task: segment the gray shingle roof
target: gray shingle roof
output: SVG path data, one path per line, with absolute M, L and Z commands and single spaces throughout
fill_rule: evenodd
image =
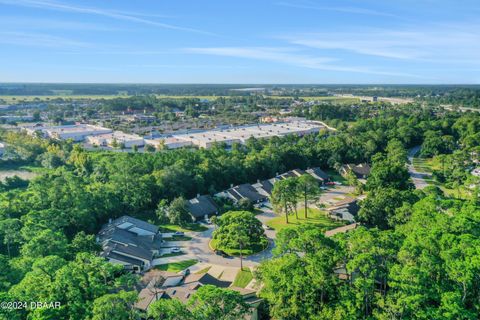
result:
M 134 226 L 154 233 L 157 233 L 159 229 L 158 227 L 154 225 L 144 221 L 125 215 L 121 217 L 112 221 L 111 224 L 115 226 L 118 226 L 124 223 L 130 223 Z
M 367 163 L 362 163 L 357 165 L 355 164 L 350 164 L 344 165 L 345 170 L 350 170 L 357 175 L 362 176 L 368 176 L 370 173 L 371 168 L 370 167 Z
M 323 181 L 328 180 L 329 178 L 328 174 L 326 173 L 318 167 L 314 167 L 305 171 L 314 177 L 317 178 L 317 177 L 321 179 Z
M 257 192 L 255 188 L 252 185 L 248 184 L 242 184 L 228 190 L 226 191 L 231 194 L 238 200 L 243 199 L 241 198 L 246 198 L 253 202 L 255 202 L 266 199 L 266 196 L 263 195 Z
M 190 200 L 189 200 L 187 205 L 190 212 L 192 216 L 196 218 L 200 218 L 206 215 L 210 215 L 218 213 L 218 207 L 212 197 L 208 195 L 203 195 Z

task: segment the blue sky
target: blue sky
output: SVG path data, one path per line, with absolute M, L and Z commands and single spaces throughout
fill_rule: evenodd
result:
M 63 0 L 0 0 L 0 81 L 8 82 L 201 83 L 461 83 L 480 83 L 480 0 L 400 0 L 396 1 L 358 0 L 317 1 L 309 0 L 245 0 L 239 1 L 221 0 L 135 0 L 85 1 Z

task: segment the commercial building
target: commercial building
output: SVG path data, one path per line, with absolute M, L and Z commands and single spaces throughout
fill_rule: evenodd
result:
M 93 145 L 100 146 L 122 146 L 125 148 L 132 148 L 135 146 L 140 147 L 144 146 L 145 143 L 143 138 L 137 135 L 129 134 L 124 133 L 120 131 L 115 131 L 111 133 L 102 134 L 98 135 L 87 136 L 86 140 Z
M 157 149 L 175 149 L 184 147 L 188 147 L 192 146 L 192 142 L 187 140 L 181 139 L 174 137 L 167 137 L 167 138 L 145 139 L 145 144 L 150 145 L 156 148 Z
M 39 126 L 29 127 L 25 127 L 26 133 L 33 135 L 39 132 L 42 136 L 47 137 L 54 139 L 64 140 L 71 139 L 76 142 L 84 141 L 88 136 L 92 136 L 104 134 L 112 133 L 112 130 L 110 129 L 98 126 L 86 124 L 77 124 L 73 125 L 53 126 L 47 127 Z
M 298 120 L 279 123 L 252 125 L 224 128 L 198 132 L 175 134 L 169 137 L 164 138 L 147 140 L 146 144 L 156 145 L 163 144 L 165 148 L 171 149 L 189 146 L 196 146 L 202 148 L 210 148 L 216 143 L 222 143 L 230 146 L 235 143 L 240 143 L 244 144 L 249 138 L 264 139 L 293 135 L 301 136 L 318 132 L 326 127 L 318 123 L 312 121 Z

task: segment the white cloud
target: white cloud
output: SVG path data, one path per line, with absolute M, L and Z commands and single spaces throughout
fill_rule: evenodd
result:
M 323 11 L 333 11 L 337 12 L 344 13 L 359 15 L 371 15 L 376 16 L 395 17 L 395 15 L 375 10 L 358 7 L 344 6 L 319 6 L 314 3 L 310 2 L 303 2 L 298 3 L 298 2 L 294 3 L 290 2 L 277 2 L 276 5 L 293 8 Z
M 364 55 L 395 59 L 437 62 L 444 61 L 480 61 L 480 32 L 478 26 L 456 26 L 443 26 L 410 28 L 398 31 L 371 29 L 364 29 L 353 32 L 309 33 L 289 35 L 281 38 L 287 40 L 292 44 L 318 49 L 338 49 Z
M 169 24 L 159 22 L 143 18 L 130 14 L 123 13 L 118 11 L 88 7 L 76 6 L 54 1 L 44 0 L 0 0 L 0 4 L 4 4 L 44 9 L 85 14 L 102 16 L 118 20 L 128 21 L 162 28 L 203 34 L 214 35 L 214 34 L 206 31 Z
M 330 57 L 315 57 L 299 53 L 297 48 L 255 47 L 210 47 L 208 48 L 188 48 L 184 49 L 185 52 L 190 53 L 223 56 L 261 60 L 281 63 L 298 67 L 330 71 L 350 72 L 368 74 L 394 76 L 416 78 L 423 78 L 417 75 L 405 73 L 391 72 L 373 69 L 365 67 L 359 67 L 343 66 L 338 64 L 338 60 Z M 332 64 L 334 62 L 337 64 Z

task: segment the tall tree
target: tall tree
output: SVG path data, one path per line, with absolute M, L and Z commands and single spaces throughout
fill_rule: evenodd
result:
M 137 293 L 134 291 L 127 292 L 123 290 L 117 293 L 104 295 L 94 300 L 93 305 L 93 312 L 92 320 L 136 320 L 140 319 L 140 315 L 138 311 L 133 307 L 134 303 L 138 300 Z
M 251 212 L 245 211 L 232 211 L 224 214 L 216 221 L 218 228 L 213 232 L 213 237 L 217 242 L 217 246 L 221 248 L 236 249 L 240 250 L 240 262 L 241 268 L 243 271 L 243 249 L 250 248 L 261 245 L 265 239 L 264 231 L 261 223 Z
M 313 200 L 317 199 L 320 194 L 321 189 L 319 187 L 318 181 L 309 174 L 304 174 L 298 178 L 297 182 L 298 182 L 297 186 L 299 190 L 299 192 L 303 199 L 304 203 L 304 216 L 307 220 L 308 202 L 309 200 Z
M 296 204 L 297 200 L 297 191 L 298 191 L 295 178 L 288 178 L 283 180 L 277 181 L 274 185 L 272 192 L 271 201 L 274 207 L 277 212 L 283 212 L 285 215 L 286 223 L 289 224 L 288 216 L 293 208 L 292 203 Z
M 187 206 L 187 201 L 182 197 L 178 197 L 173 200 L 170 204 L 168 210 L 168 215 L 170 222 L 170 223 L 175 224 L 182 226 L 192 222 L 192 217 L 189 212 Z
M 194 295 L 189 299 L 188 304 L 194 317 L 192 318 L 194 319 L 228 320 L 235 320 L 244 318 L 250 310 L 248 305 L 244 301 L 243 297 L 238 292 L 227 289 L 223 289 L 210 285 L 206 285 L 200 287 Z

